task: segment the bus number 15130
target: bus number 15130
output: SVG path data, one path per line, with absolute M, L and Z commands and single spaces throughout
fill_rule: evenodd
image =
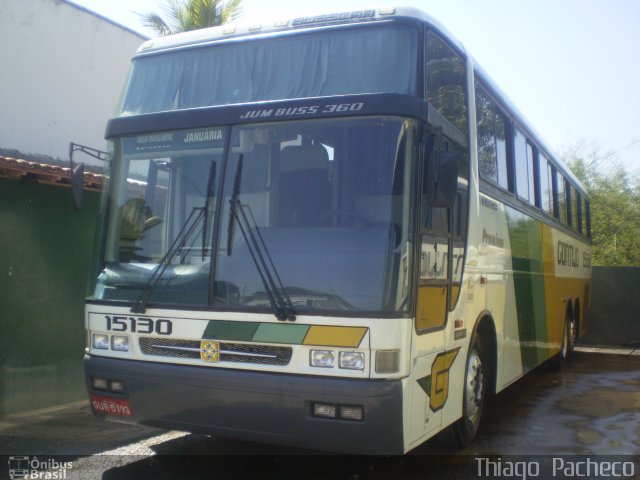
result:
M 142 317 L 120 316 L 111 316 L 105 315 L 106 323 L 106 330 L 110 331 L 125 332 L 148 334 L 155 333 L 159 335 L 171 335 L 172 331 L 172 322 L 167 319 L 159 319 L 155 320 L 150 318 Z

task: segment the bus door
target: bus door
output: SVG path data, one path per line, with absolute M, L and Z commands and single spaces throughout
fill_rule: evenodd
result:
M 442 421 L 442 409 L 447 401 L 449 385 L 448 371 L 457 354 L 457 349 L 445 352 L 446 340 L 445 327 L 449 311 L 454 309 L 459 296 L 466 234 L 468 187 L 465 168 L 466 158 L 453 143 L 442 137 L 434 141 L 427 141 L 422 168 L 422 186 L 420 208 L 420 231 L 418 265 L 419 272 L 415 323 L 417 336 L 414 351 L 412 374 L 413 386 L 412 403 L 411 442 L 441 427 Z M 437 206 L 431 201 L 427 181 L 429 168 L 434 168 L 437 155 L 447 155 L 454 164 L 455 176 L 450 176 L 451 183 L 449 207 Z M 434 143 L 440 144 L 435 148 Z
M 420 208 L 418 271 L 419 271 L 415 326 L 417 335 L 422 339 L 416 343 L 412 365 L 411 383 L 413 387 L 412 397 L 410 431 L 410 441 L 414 442 L 431 433 L 440 429 L 442 422 L 442 408 L 447 397 L 448 384 L 442 383 L 443 379 L 437 372 L 438 359 L 444 352 L 444 332 L 443 328 L 446 324 L 451 287 L 451 212 L 450 208 L 433 206 L 429 199 L 427 173 L 435 154 L 435 137 L 426 141 L 424 156 L 421 167 L 422 182 Z

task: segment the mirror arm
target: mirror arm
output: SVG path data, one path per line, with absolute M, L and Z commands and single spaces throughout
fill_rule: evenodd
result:
M 69 145 L 69 160 L 71 175 L 70 180 L 70 184 L 72 192 L 72 199 L 73 205 L 76 210 L 80 209 L 82 204 L 82 195 L 84 187 L 84 172 L 85 166 L 83 162 L 78 163 L 74 165 L 73 158 L 74 152 L 79 151 L 102 161 L 106 160 L 109 153 L 71 142 Z

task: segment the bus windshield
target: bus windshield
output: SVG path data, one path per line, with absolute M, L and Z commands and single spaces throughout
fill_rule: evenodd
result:
M 258 235 L 285 292 L 297 312 L 340 311 L 383 313 L 409 312 L 410 246 L 409 240 L 411 174 L 415 149 L 416 121 L 394 117 L 363 117 L 340 120 L 315 120 L 163 132 L 115 138 L 110 179 L 111 184 L 104 261 L 95 294 L 97 299 L 135 301 L 147 294 L 151 305 L 178 304 L 242 310 L 269 310 L 268 289 L 261 278 L 250 238 Z M 235 222 L 233 205 L 248 220 L 241 225 Z M 154 272 L 162 275 L 152 287 L 150 280 Z M 157 265 L 167 263 L 161 273 Z
M 367 28 L 323 31 L 233 42 L 227 41 L 207 46 L 139 56 L 134 62 L 120 113 L 123 116 L 200 107 L 272 100 L 369 93 L 392 93 L 416 95 L 418 33 L 416 28 L 394 25 L 386 25 Z

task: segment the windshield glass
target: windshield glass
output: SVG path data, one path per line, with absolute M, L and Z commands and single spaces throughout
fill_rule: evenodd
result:
M 261 276 L 256 253 L 270 257 L 270 274 L 279 280 L 275 293 L 287 297 L 298 314 L 322 311 L 381 312 L 404 312 L 408 310 L 410 252 L 409 235 L 411 170 L 414 156 L 415 121 L 397 118 L 363 117 L 343 120 L 315 120 L 234 127 L 230 132 L 228 158 L 223 158 L 226 129 L 218 128 L 163 133 L 119 139 L 116 150 L 112 179 L 113 187 L 103 269 L 96 290 L 97 298 L 136 301 L 147 291 L 150 305 L 186 304 L 247 311 L 270 311 L 269 290 Z M 163 261 L 167 266 L 156 285 L 149 289 L 151 275 Z M 241 225 L 237 218 L 247 218 Z
M 409 27 L 393 26 L 366 27 L 288 35 L 256 41 L 244 39 L 236 42 L 184 49 L 178 51 L 141 56 L 135 59 L 120 114 L 127 115 L 219 105 L 285 99 L 365 93 L 394 93 L 416 95 L 417 61 L 417 30 Z

